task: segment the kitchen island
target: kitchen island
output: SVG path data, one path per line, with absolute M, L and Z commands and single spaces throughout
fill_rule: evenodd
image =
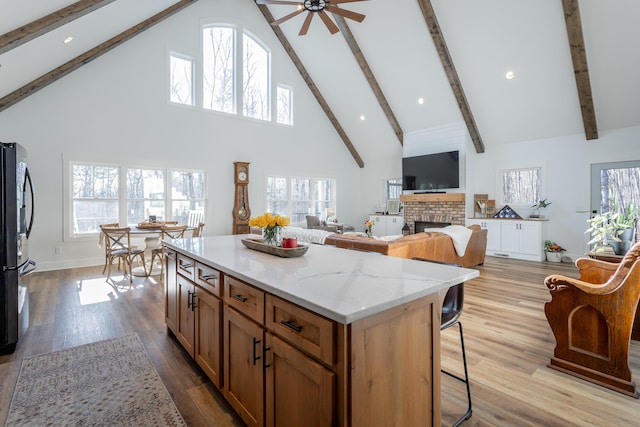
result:
M 477 270 L 459 268 L 319 245 L 311 245 L 304 257 L 282 258 L 245 248 L 240 239 L 254 236 L 208 237 L 165 242 L 166 324 L 249 426 L 325 425 L 329 426 L 440 425 L 440 298 L 449 287 L 478 276 Z

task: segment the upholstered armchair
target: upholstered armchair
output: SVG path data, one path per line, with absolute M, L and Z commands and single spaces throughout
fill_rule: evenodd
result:
M 307 225 L 307 229 L 318 229 L 326 231 L 336 232 L 338 231 L 338 227 L 334 225 L 334 226 L 323 224 L 320 220 L 318 216 L 314 215 L 307 215 L 306 217 Z
M 640 296 L 640 243 L 636 243 L 629 251 L 619 264 L 587 258 L 579 258 L 576 262 L 580 275 L 579 279 L 556 275 L 549 276 L 544 280 L 553 298 L 545 306 L 545 313 L 556 340 L 554 354 L 548 366 L 636 398 L 640 397 L 635 383 L 631 381 L 631 373 L 628 362 L 628 355 L 633 326 Z

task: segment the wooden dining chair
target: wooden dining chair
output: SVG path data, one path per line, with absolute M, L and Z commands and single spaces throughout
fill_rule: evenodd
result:
M 192 237 L 200 237 L 202 236 L 202 232 L 205 226 L 205 223 L 201 222 L 199 222 L 195 227 L 193 230 L 191 238 Z
M 170 239 L 183 238 L 188 225 L 163 225 L 161 228 L 161 240 Z M 161 265 L 164 265 L 164 244 L 159 247 L 151 249 L 151 264 L 149 274 L 151 276 L 154 264 L 155 257 L 159 258 Z M 161 274 L 164 272 L 163 268 L 161 268 Z
M 110 278 L 111 266 L 114 260 L 122 261 L 124 268 L 124 274 L 129 276 L 130 283 L 132 283 L 132 263 L 135 258 L 139 258 L 142 263 L 145 274 L 148 276 L 144 256 L 144 250 L 131 245 L 130 232 L 130 227 L 102 227 L 101 229 L 105 236 L 105 246 L 107 254 L 107 276 L 106 281 L 108 282 Z
M 114 228 L 119 227 L 119 223 L 108 223 L 106 224 L 100 224 L 99 227 L 100 229 L 98 245 L 100 248 L 104 247 L 105 251 L 105 262 L 102 274 L 104 274 L 107 268 L 109 256 L 108 253 L 109 250 L 107 242 L 105 242 L 105 235 L 102 228 Z M 118 263 L 118 269 L 120 266 Z

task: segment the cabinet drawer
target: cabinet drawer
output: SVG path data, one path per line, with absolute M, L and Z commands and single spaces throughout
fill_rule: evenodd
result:
M 335 361 L 335 354 L 334 347 L 336 326 L 334 322 L 298 306 L 271 295 L 266 295 L 266 326 L 277 335 L 287 340 L 309 355 L 313 356 L 329 365 L 333 365 Z
M 178 253 L 177 256 L 177 269 L 178 273 L 184 277 L 189 279 L 193 281 L 194 280 L 195 262 L 191 258 L 187 257 L 182 254 Z
M 265 294 L 263 291 L 230 276 L 224 275 L 224 299 L 226 303 L 245 315 L 259 323 L 264 325 L 264 306 Z
M 196 284 L 197 284 L 215 296 L 220 297 L 221 295 L 221 273 L 213 268 L 210 267 L 199 262 L 196 262 L 195 267 L 195 276 L 194 280 Z

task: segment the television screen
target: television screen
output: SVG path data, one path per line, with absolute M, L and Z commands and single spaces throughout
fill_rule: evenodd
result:
M 403 190 L 427 191 L 435 191 L 447 189 L 459 188 L 459 151 L 446 152 L 412 157 L 406 157 L 402 159 Z

